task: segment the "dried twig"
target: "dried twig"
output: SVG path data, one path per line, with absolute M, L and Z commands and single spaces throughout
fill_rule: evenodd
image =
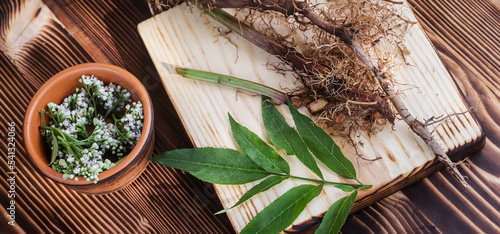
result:
M 433 116 L 427 120 L 425 121 L 424 126 L 427 126 L 425 127 L 432 125 L 437 124 L 441 125 L 444 121 L 448 120 L 452 117 L 454 116 L 463 115 L 470 112 L 470 110 L 468 110 L 463 112 L 450 114 L 443 117 L 443 115 L 437 117 Z

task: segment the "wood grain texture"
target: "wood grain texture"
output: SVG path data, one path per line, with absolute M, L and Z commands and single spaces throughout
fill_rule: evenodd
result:
M 219 36 L 216 32 L 220 25 L 212 20 L 202 16 L 199 10 L 181 5 L 145 21 L 138 26 L 139 31 L 163 80 L 164 86 L 180 115 L 181 119 L 196 147 L 214 147 L 237 148 L 231 136 L 225 113 L 229 113 L 238 121 L 244 124 L 263 138 L 267 139 L 260 117 L 260 97 L 254 96 L 242 95 L 235 89 L 205 82 L 189 80 L 176 75 L 174 70 L 175 66 L 204 70 L 231 75 L 279 89 L 285 92 L 297 88 L 293 77 L 279 74 L 269 70 L 266 64 L 278 63 L 278 59 L 269 55 L 249 42 L 234 35 Z M 384 130 L 368 136 L 362 132 L 359 137 L 354 137 L 353 142 L 363 141 L 363 146 L 357 149 L 367 158 L 381 158 L 381 160 L 372 162 L 361 160 L 353 151 L 347 139 L 336 137 L 335 140 L 349 159 L 354 162 L 358 172 L 358 178 L 365 183 L 374 185 L 373 189 L 360 191 L 354 210 L 360 209 L 421 178 L 436 169 L 434 158 L 423 142 L 414 135 L 402 121 L 397 121 L 392 129 L 388 124 Z M 412 54 L 404 56 L 404 61 L 409 65 L 401 66 L 395 75 L 398 82 L 410 86 L 418 87 L 404 92 L 406 104 L 417 117 L 424 120 L 436 116 L 466 112 L 467 106 L 455 84 L 439 59 L 433 48 L 419 27 L 415 26 L 407 34 L 405 45 Z M 465 153 L 464 145 L 472 146 L 471 153 L 478 149 L 475 143 L 481 147 L 482 132 L 474 116 L 467 113 L 451 120 L 435 128 L 435 134 L 450 154 Z M 252 217 L 278 197 L 300 181 L 288 181 L 252 198 L 250 202 L 244 204 L 228 212 L 231 220 L 236 230 L 241 230 Z M 333 202 L 345 195 L 336 189 L 325 188 L 325 192 L 311 202 L 289 231 L 301 231 L 316 222 Z M 224 186 L 216 185 L 216 189 L 225 207 L 229 207 L 253 185 L 233 186 Z M 296 158 L 283 156 L 291 165 L 292 174 L 311 177 L 307 170 L 300 166 Z M 323 167 L 323 171 L 328 180 L 348 182 L 330 172 Z M 287 119 L 291 122 L 285 106 L 279 106 Z M 414 19 L 410 12 L 402 10 L 401 14 L 405 14 Z
M 498 122 L 499 116 L 499 96 L 500 58 L 498 53 L 500 42 L 500 11 L 494 1 L 450 1 L 409 1 L 418 19 L 447 67 L 461 88 L 482 124 L 487 138 L 485 147 L 478 153 L 471 156 L 468 161 L 470 168 L 464 165 L 459 167 L 469 179 L 470 188 L 464 188 L 457 183 L 443 170 L 383 200 L 378 203 L 351 216 L 342 229 L 342 233 L 378 233 L 382 232 L 397 233 L 401 230 L 405 232 L 444 233 L 498 233 L 500 225 L 500 196 L 500 163 L 498 159 L 500 154 L 498 134 L 500 130 Z M 415 223 L 416 218 L 421 221 Z
M 417 18 L 464 92 L 482 123 L 488 138 L 484 149 L 469 159 L 470 169 L 465 166 L 460 167 L 469 177 L 470 188 L 464 189 L 443 170 L 394 194 L 383 200 L 359 211 L 349 217 L 341 232 L 350 233 L 498 233 L 500 202 L 500 169 L 499 107 L 498 86 L 500 71 L 498 45 L 500 18 L 499 1 L 461 1 L 457 0 L 435 1 L 411 1 Z M 13 44 L 17 49 L 18 58 L 24 57 L 24 64 L 9 57 L 4 46 L 0 55 L 0 149 L 2 153 L 0 160 L 0 212 L 4 215 L 8 203 L 6 173 L 6 124 L 13 121 L 20 126 L 26 106 L 39 86 L 52 75 L 64 68 L 82 62 L 93 61 L 117 64 L 129 70 L 139 78 L 155 96 L 156 144 L 155 153 L 178 147 L 187 147 L 191 145 L 177 116 L 161 86 L 157 73 L 135 29 L 137 23 L 151 17 L 146 1 L 118 0 L 101 1 L 43 0 L 55 17 L 53 24 L 45 27 L 45 33 L 31 38 L 25 47 Z M 211 215 L 221 207 L 212 187 L 181 172 L 152 164 L 148 168 L 135 183 L 120 192 L 105 196 L 82 196 L 59 186 L 39 176 L 27 161 L 22 145 L 20 128 L 16 128 L 17 163 L 20 175 L 18 186 L 17 227 L 6 225 L 7 217 L 0 215 L 0 233 L 133 233 L 221 233 L 232 232 L 229 221 L 224 217 Z M 25 1 L 7 1 L 0 1 L 0 41 L 4 41 L 6 28 L 15 16 L 20 23 L 25 25 L 31 21 L 37 10 L 32 10 L 20 16 L 17 12 L 27 8 Z M 82 212 L 74 203 L 89 202 Z M 47 27 L 51 27 L 55 32 L 47 33 Z M 133 49 L 117 45 L 132 45 Z M 115 25 L 113 30 L 107 25 Z M 34 35 L 28 31 L 24 35 Z
M 129 1 L 102 2 L 74 1 L 46 1 L 45 5 L 40 1 L 3 1 L 0 5 L 0 14 L 2 18 L 0 48 L 2 50 L 0 72 L 2 81 L 0 105 L 2 136 L 5 136 L 8 122 L 16 122 L 16 147 L 17 153 L 16 164 L 19 177 L 16 192 L 16 221 L 21 230 L 31 233 L 53 232 L 62 233 L 115 233 L 119 232 L 148 233 L 158 232 L 195 233 L 228 233 L 227 219 L 224 215 L 215 217 L 213 213 L 221 208 L 212 187 L 178 171 L 150 164 L 145 173 L 135 182 L 123 190 L 109 195 L 97 196 L 82 195 L 56 184 L 40 175 L 29 163 L 23 147 L 21 122 L 30 99 L 45 80 L 67 67 L 86 62 L 106 62 L 121 66 L 130 71 L 143 82 L 154 99 L 155 111 L 156 142 L 155 153 L 174 148 L 191 146 L 189 141 L 183 140 L 184 131 L 163 90 L 155 70 L 139 37 L 135 28 L 136 24 L 145 18 L 146 7 L 141 12 Z M 7 159 L 3 156 L 0 160 L 2 166 L 1 195 L 3 204 L 8 203 L 7 192 Z M 5 138 L 2 137 L 1 148 L 2 152 L 7 152 Z M 1 227 L 7 226 L 6 222 L 2 222 Z M 200 222 L 207 225 L 193 225 Z M 2 215 L 7 212 L 4 208 Z

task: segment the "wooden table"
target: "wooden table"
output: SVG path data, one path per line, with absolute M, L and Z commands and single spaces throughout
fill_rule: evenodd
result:
M 100 62 L 118 65 L 130 71 L 143 82 L 153 99 L 155 111 L 156 144 L 154 154 L 177 148 L 192 147 L 190 142 L 163 88 L 160 80 L 136 28 L 137 24 L 151 16 L 147 1 L 117 0 L 86 1 L 80 0 L 5 0 L 0 3 L 0 121 L 1 147 L 0 197 L 1 203 L 0 232 L 116 233 L 121 232 L 145 233 L 160 232 L 183 233 L 223 233 L 234 232 L 226 216 L 212 214 L 222 208 L 212 186 L 179 171 L 150 163 L 144 173 L 132 184 L 119 192 L 98 196 L 83 195 L 67 189 L 41 176 L 29 162 L 23 145 L 22 123 L 28 103 L 38 88 L 54 74 L 68 67 L 85 62 Z M 405 232 L 428 233 L 500 233 L 500 142 L 498 120 L 500 116 L 499 92 L 500 88 L 500 4 L 499 0 L 481 1 L 411 1 L 414 11 L 442 59 L 460 86 L 483 125 L 487 137 L 484 149 L 467 161 L 469 166 L 461 165 L 460 169 L 468 176 L 471 187 L 463 188 L 444 169 L 350 216 L 341 232 L 348 233 L 401 233 Z M 13 122 L 16 126 L 15 191 L 15 226 L 8 225 L 9 192 L 7 146 L 8 125 Z

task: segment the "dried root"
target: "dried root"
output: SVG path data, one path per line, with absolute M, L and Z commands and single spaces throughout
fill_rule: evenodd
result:
M 437 157 L 464 186 L 468 186 L 464 176 L 458 170 L 456 164 L 451 161 L 433 136 L 425 127 L 423 123 L 415 118 L 406 107 L 394 84 L 392 77 L 393 71 L 398 65 L 393 62 L 394 53 L 405 53 L 404 47 L 399 44 L 404 40 L 404 31 L 414 23 L 400 16 L 396 8 L 386 1 L 369 0 L 337 1 L 315 5 L 311 5 L 305 1 L 285 0 L 242 0 L 238 1 L 222 0 L 200 0 L 199 2 L 213 8 L 244 8 L 251 9 L 245 19 L 256 19 L 251 17 L 253 10 L 274 14 L 283 15 L 286 22 L 293 20 L 285 34 L 279 34 L 277 30 L 273 29 L 272 21 L 276 17 L 271 17 L 264 25 L 270 25 L 265 33 L 275 37 L 275 41 L 286 50 L 279 53 L 270 53 L 284 56 L 285 61 L 292 61 L 287 57 L 291 54 L 303 62 L 298 67 L 294 62 L 290 62 L 293 68 L 302 72 L 302 81 L 311 92 L 314 100 L 321 98 L 333 104 L 324 106 L 325 110 L 321 115 L 328 113 L 337 114 L 338 110 L 349 115 L 352 119 L 366 119 L 377 112 L 393 123 L 394 115 L 389 114 L 391 106 L 377 103 L 383 103 L 385 97 L 389 98 L 394 108 L 411 129 L 427 143 Z M 292 34 L 299 29 L 305 35 L 302 39 L 303 45 L 298 45 Z M 295 49 L 288 49 L 289 45 L 298 48 L 305 48 L 301 54 Z M 360 104 L 364 105 L 355 105 L 360 111 L 355 111 L 347 104 Z M 386 46 L 382 51 L 377 45 L 384 42 Z M 374 106 L 370 110 L 364 113 L 366 106 Z M 391 44 L 398 49 L 387 50 Z M 361 116 L 352 116 L 356 112 Z M 312 68 L 308 70 L 305 64 Z
M 350 120 L 356 123 L 361 123 L 368 119 L 376 120 L 372 116 L 376 114 L 382 114 L 392 124 L 394 120 L 394 112 L 388 102 L 388 98 L 372 71 L 356 57 L 353 51 L 340 37 L 326 32 L 323 28 L 347 30 L 355 33 L 356 41 L 363 42 L 362 47 L 367 53 L 385 67 L 390 67 L 391 72 L 401 65 L 392 58 L 402 53 L 400 44 L 404 39 L 404 33 L 414 23 L 399 15 L 398 9 L 389 4 L 382 1 L 358 1 L 337 1 L 310 6 L 302 2 L 286 1 L 279 1 L 280 7 L 273 7 L 272 1 L 261 1 L 262 6 L 247 7 L 239 11 L 236 16 L 240 19 L 251 25 L 264 35 L 302 55 L 301 62 L 307 64 L 312 64 L 313 69 L 302 69 L 303 65 L 290 64 L 296 71 L 308 91 L 305 95 L 311 97 L 313 101 L 319 99 L 327 100 L 331 105 L 326 105 L 321 115 L 324 121 L 332 120 L 338 112 L 348 115 Z M 219 7 L 221 0 L 211 6 Z M 320 17 L 330 20 L 326 22 L 321 22 Z M 322 23 L 324 28 L 316 26 L 317 22 Z M 391 49 L 387 50 L 387 45 L 394 45 Z M 285 18 L 282 14 L 295 16 Z M 372 102 L 374 105 L 365 105 Z M 383 49 L 379 48 L 383 44 Z
M 348 137 L 358 128 L 372 133 L 376 126 L 384 125 L 386 120 L 394 124 L 395 115 L 393 109 L 432 150 L 439 161 L 445 164 L 451 174 L 465 186 L 468 186 L 466 179 L 457 169 L 458 163 L 452 162 L 426 127 L 434 120 L 438 124 L 446 119 L 432 119 L 425 123 L 416 119 L 405 106 L 392 75 L 405 60 L 398 62 L 394 58 L 400 55 L 405 55 L 409 52 L 403 44 L 405 31 L 415 23 L 400 15 L 399 8 L 403 2 L 394 0 L 342 0 L 313 5 L 305 1 L 285 0 L 197 0 L 196 3 L 208 6 L 210 9 L 223 8 L 235 8 L 240 9 L 236 15 L 242 22 L 235 22 L 239 27 L 229 28 L 271 53 L 279 57 L 293 69 L 306 88 L 300 95 L 292 97 L 294 105 L 308 104 L 312 112 L 317 112 L 320 123 L 336 133 L 343 133 Z M 150 0 L 150 9 L 153 15 L 182 2 L 182 0 Z M 358 146 L 353 142 L 356 152 Z

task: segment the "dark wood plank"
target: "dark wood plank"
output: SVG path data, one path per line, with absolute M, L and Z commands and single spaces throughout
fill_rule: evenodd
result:
M 36 4 L 28 11 L 27 2 L 19 0 L 0 2 L 0 78 L 2 82 L 0 89 L 0 151 L 7 152 L 5 137 L 8 122 L 16 123 L 16 167 L 20 176 L 16 183 L 16 221 L 18 225 L 15 229 L 7 229 L 5 219 L 0 219 L 0 231 L 37 233 L 46 232 L 70 233 L 123 232 L 221 233 L 232 231 L 226 216 L 212 216 L 214 212 L 221 208 L 212 187 L 178 171 L 151 164 L 137 181 L 120 192 L 102 196 L 88 196 L 75 193 L 40 176 L 27 160 L 22 141 L 21 122 L 30 99 L 43 82 L 62 69 L 79 63 L 95 61 L 116 64 L 129 70 L 143 82 L 154 97 L 156 138 L 155 154 L 169 149 L 191 146 L 179 120 L 166 95 L 149 57 L 135 28 L 138 23 L 151 15 L 145 1 L 93 1 L 43 0 L 48 8 Z M 487 137 L 486 148 L 469 159 L 470 169 L 465 166 L 460 167 L 469 177 L 470 188 L 463 188 L 443 170 L 350 216 L 342 230 L 345 233 L 391 233 L 413 232 L 420 233 L 471 233 L 475 232 L 498 233 L 500 224 L 500 166 L 499 109 L 500 46 L 500 11 L 493 1 L 411 1 L 417 17 L 449 69 L 455 77 L 484 126 Z M 9 184 L 6 180 L 8 168 L 6 157 L 0 159 L 0 200 L 6 205 Z M 29 23 L 43 25 L 38 29 L 27 27 Z M 18 15 L 23 10 L 26 14 Z
M 22 140 L 22 123 L 25 110 L 31 97 L 39 86 L 46 80 L 61 69 L 79 63 L 89 61 L 89 57 L 56 21 L 49 15 L 35 12 L 43 12 L 48 9 L 34 5 L 15 2 L 1 8 L 18 11 L 29 9 L 36 13 L 27 12 L 34 17 L 26 21 L 12 21 L 11 27 L 19 26 L 32 29 L 31 25 L 22 23 L 26 22 L 43 23 L 37 34 L 31 32 L 11 35 L 13 29 L 3 25 L 2 32 L 6 38 L 13 36 L 19 39 L 9 41 L 11 44 L 2 44 L 1 64 L 2 94 L 2 129 L 6 129 L 6 124 L 12 121 L 16 123 L 16 170 L 17 174 L 16 187 L 16 223 L 29 233 L 52 232 L 96 232 L 100 230 L 112 231 L 114 229 L 122 229 L 133 228 L 134 224 L 142 222 L 142 216 L 130 204 L 125 203 L 126 199 L 116 199 L 114 194 L 100 197 L 81 195 L 57 185 L 43 177 L 35 170 L 27 159 Z M 6 157 L 1 157 L 3 178 L 7 178 L 7 166 Z M 5 191 L 9 186 L 2 184 L 2 201 L 8 201 Z M 125 215 L 115 218 L 109 215 L 119 209 Z M 2 140 L 1 146 L 2 152 L 6 152 L 6 141 Z M 32 38 L 23 38 L 24 35 L 37 35 Z M 38 17 L 46 17 L 39 21 Z
M 17 211 L 16 220 L 19 226 L 29 233 L 51 232 L 76 233 L 110 233 L 131 231 L 141 233 L 161 232 L 222 233 L 229 232 L 230 224 L 225 215 L 215 217 L 213 213 L 222 208 L 212 187 L 181 172 L 151 164 L 138 180 L 123 190 L 112 194 L 97 196 L 89 196 L 76 193 L 52 182 L 38 174 L 28 161 L 22 145 L 21 128 L 25 110 L 30 99 L 41 85 L 54 74 L 70 66 L 86 62 L 104 62 L 121 66 L 133 73 L 144 83 L 153 98 L 155 107 L 156 148 L 155 153 L 179 147 L 189 147 L 190 143 L 168 99 L 135 27 L 146 16 L 128 1 L 46 1 L 47 6 L 40 1 L 26 2 L 22 1 L 4 2 L 0 4 L 2 19 L 2 42 L 0 48 L 3 52 L 0 58 L 2 81 L 0 108 L 2 130 L 11 121 L 15 121 L 17 126 L 17 142 L 18 157 L 16 163 L 18 173 L 26 179 L 17 181 Z M 7 201 L 7 180 L 2 180 L 1 199 Z M 7 178 L 7 165 L 6 158 L 2 157 L 0 161 L 2 166 L 2 178 Z M 2 152 L 6 152 L 6 142 L 2 141 L 1 146 Z
M 405 232 L 442 233 L 498 233 L 500 225 L 500 189 L 499 185 L 500 165 L 498 158 L 500 154 L 500 128 L 498 122 L 500 115 L 499 106 L 500 48 L 500 10 L 489 1 L 467 1 L 449 0 L 447 1 L 410 1 L 416 16 L 439 53 L 443 61 L 461 88 L 478 117 L 484 128 L 487 138 L 485 147 L 476 155 L 471 155 L 468 161 L 470 168 L 463 166 L 459 167 L 469 178 L 470 188 L 464 188 L 443 170 L 351 216 L 341 231 L 348 233 L 361 233 L 380 232 L 399 233 L 401 229 Z

